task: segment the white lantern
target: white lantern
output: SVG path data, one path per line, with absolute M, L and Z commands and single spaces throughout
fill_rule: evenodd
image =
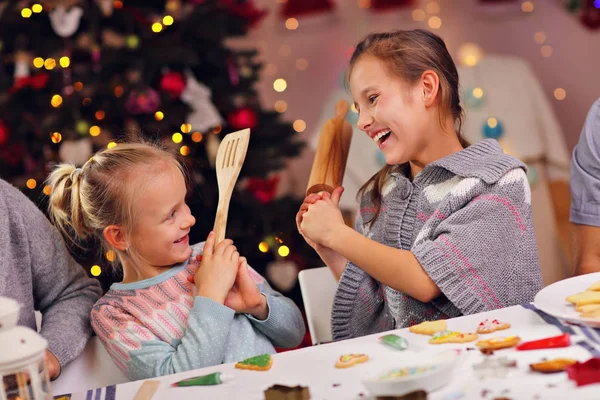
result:
M 45 357 L 45 351 L 47 347 L 47 341 L 36 332 L 28 327 L 17 326 L 20 306 L 15 300 L 0 296 L 0 376 L 3 382 L 0 386 L 0 400 L 10 400 L 14 399 L 27 400 L 51 400 L 52 398 L 49 375 Z

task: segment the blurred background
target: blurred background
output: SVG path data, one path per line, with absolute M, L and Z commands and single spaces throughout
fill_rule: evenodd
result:
M 600 0 L 223 0 L 57 0 L 47 1 L 7 0 L 0 2 L 0 176 L 22 190 L 45 212 L 49 188 L 44 183 L 48 173 L 58 161 L 82 165 L 94 152 L 136 133 L 161 141 L 181 155 L 192 176 L 188 201 L 197 222 L 190 235 L 194 242 L 203 240 L 212 227 L 218 198 L 214 161 L 219 142 L 226 133 L 249 127 L 252 131 L 249 151 L 231 204 L 227 233 L 254 268 L 267 277 L 274 287 L 303 306 L 296 278 L 300 269 L 321 266 L 320 260 L 296 232 L 294 217 L 304 195 L 321 127 L 333 115 L 336 101 L 351 99 L 343 84 L 343 75 L 354 46 L 366 33 L 424 27 L 443 37 L 459 69 L 466 120 L 463 132 L 472 143 L 487 137 L 497 139 L 505 151 L 528 163 L 536 232 L 546 285 L 571 274 L 568 218 L 570 197 L 568 182 L 570 154 L 579 137 L 587 111 L 600 92 Z M 356 190 L 383 165 L 383 157 L 365 134 L 355 129 L 346 171 L 342 204 L 350 224 L 356 207 Z M 98 277 L 105 289 L 120 278 L 112 253 L 98 254 L 97 243 L 87 243 L 87 251 L 72 249 L 74 255 L 90 275 Z M 353 110 L 347 118 L 354 126 L 358 116 Z

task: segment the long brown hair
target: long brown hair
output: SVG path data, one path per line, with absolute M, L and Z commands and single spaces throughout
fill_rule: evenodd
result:
M 358 43 L 350 61 L 347 75 L 348 79 L 354 67 L 361 57 L 368 55 L 373 56 L 385 62 L 393 73 L 410 83 L 416 83 L 425 71 L 430 70 L 435 72 L 439 78 L 440 113 L 439 118 L 441 127 L 449 114 L 453 119 L 460 144 L 464 147 L 469 146 L 469 142 L 465 140 L 461 133 L 464 113 L 460 104 L 458 71 L 443 40 L 438 36 L 426 30 L 400 30 L 392 32 L 370 34 Z M 405 169 L 405 165 L 386 165 L 372 177 L 360 188 L 358 196 L 362 196 L 367 190 L 371 189 L 371 199 L 375 206 L 375 212 L 373 218 L 365 222 L 372 223 L 380 212 L 382 199 L 382 188 L 390 173 Z
M 87 238 L 96 237 L 102 243 L 103 251 L 113 250 L 120 262 L 127 258 L 138 264 L 143 258 L 132 248 L 122 251 L 111 246 L 104 237 L 103 230 L 110 225 L 121 225 L 129 236 L 134 228 L 136 198 L 150 179 L 170 168 L 176 168 L 186 177 L 185 170 L 175 155 L 155 143 L 143 142 L 138 139 L 137 143 L 120 143 L 109 149 L 98 152 L 79 169 L 70 164 L 60 164 L 53 170 L 47 181 L 51 188 L 49 203 L 49 212 L 50 218 L 66 241 L 81 247 L 80 243 Z

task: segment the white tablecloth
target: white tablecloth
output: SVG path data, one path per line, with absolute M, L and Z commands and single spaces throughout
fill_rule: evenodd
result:
M 407 339 L 409 346 L 406 351 L 397 351 L 378 342 L 379 334 L 273 355 L 273 367 L 267 372 L 236 370 L 233 363 L 162 377 L 160 386 L 152 400 L 183 399 L 235 399 L 264 400 L 264 390 L 275 384 L 308 386 L 311 394 L 311 399 L 367 399 L 371 398 L 361 380 L 368 376 L 375 376 L 392 366 L 408 366 L 411 361 L 423 359 L 447 349 L 465 349 L 455 370 L 450 384 L 429 394 L 429 399 L 440 400 L 509 398 L 513 400 L 522 399 L 567 399 L 571 400 L 600 399 L 600 384 L 577 387 L 574 382 L 569 380 L 566 373 L 542 374 L 530 371 L 529 363 L 540 361 L 544 358 L 566 357 L 584 361 L 595 355 L 600 355 L 600 337 L 597 331 L 575 329 L 571 337 L 572 345 L 566 348 L 529 351 L 501 350 L 496 353 L 517 360 L 518 366 L 506 379 L 477 380 L 472 365 L 482 361 L 484 356 L 478 351 L 465 351 L 474 347 L 474 343 L 432 345 L 427 342 L 430 337 L 411 333 L 406 329 L 390 331 Z M 517 335 L 524 341 L 558 335 L 574 328 L 567 326 L 557 326 L 545 320 L 536 312 L 519 306 L 448 320 L 448 329 L 469 332 L 475 331 L 479 322 L 486 318 L 494 318 L 512 325 L 510 329 L 486 337 Z M 142 383 L 138 381 L 85 392 L 73 394 L 71 399 L 119 400 L 132 399 Z M 234 380 L 221 385 L 173 388 L 170 384 L 185 378 L 207 374 L 217 371 L 234 375 Z M 334 368 L 335 359 L 345 353 L 366 353 L 371 357 L 368 362 L 345 369 Z M 585 340 L 584 345 L 576 344 Z

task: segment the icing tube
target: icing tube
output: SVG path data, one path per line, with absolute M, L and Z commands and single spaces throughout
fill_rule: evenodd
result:
M 215 372 L 207 375 L 190 378 L 176 382 L 171 385 L 174 387 L 197 386 L 216 385 L 226 382 L 230 380 L 234 377 L 220 372 Z

